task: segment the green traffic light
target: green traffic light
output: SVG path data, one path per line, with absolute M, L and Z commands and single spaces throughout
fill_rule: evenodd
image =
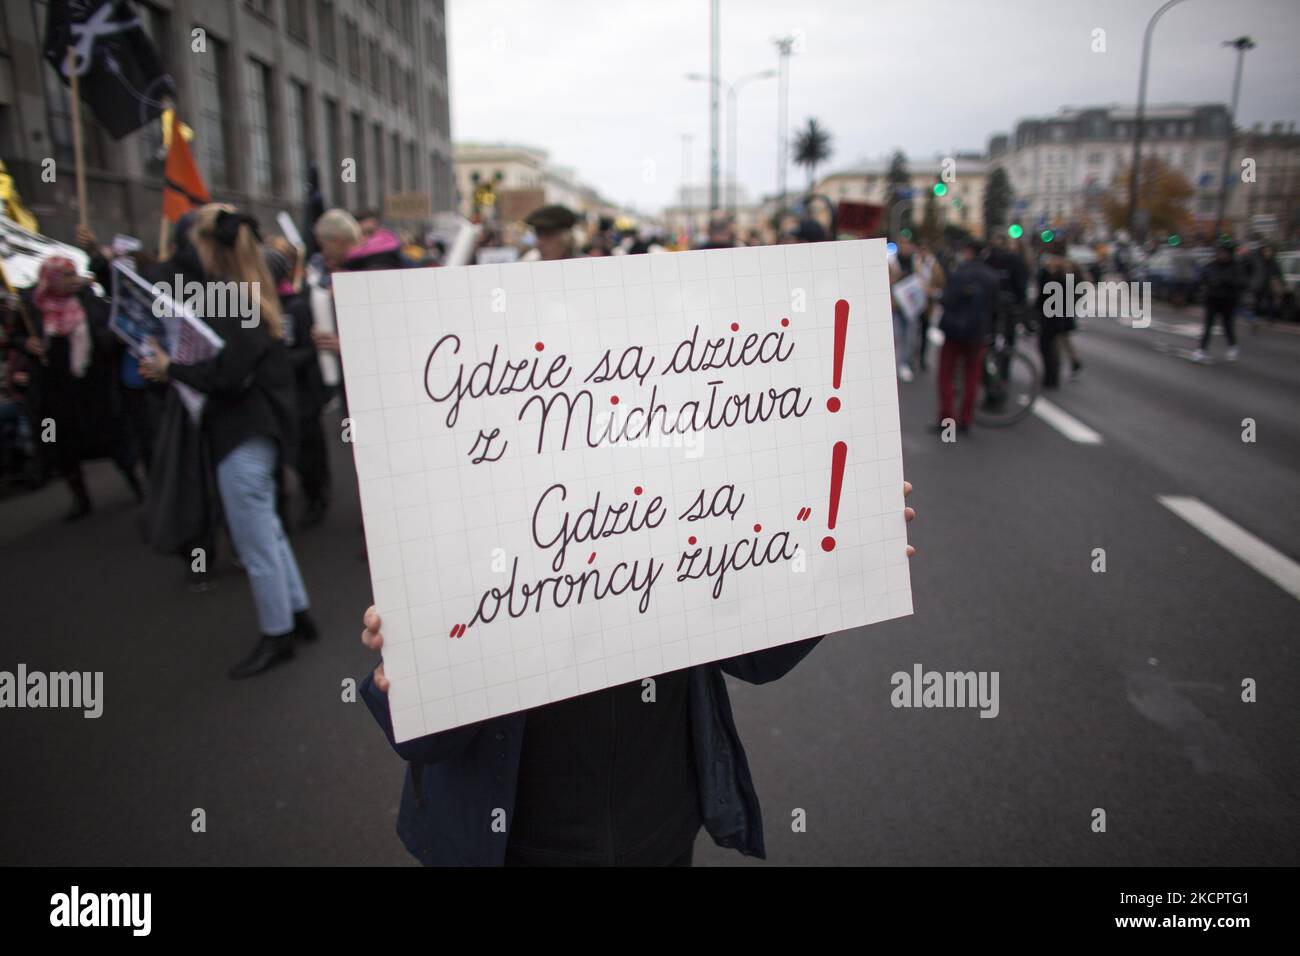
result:
M 1054 237 L 1052 230 L 1044 230 L 1040 236 L 1041 240 L 1045 243 L 1049 243 L 1053 241 Z
M 1168 244 L 1171 246 L 1178 246 L 1181 242 L 1181 237 L 1177 234 L 1171 234 L 1168 239 Z
M 938 182 L 933 187 L 933 192 L 936 197 L 943 197 L 947 192 L 947 186 L 942 182 Z
M 1023 233 L 1023 228 L 1018 224 L 1012 224 L 1008 229 L 1009 236 L 1014 239 L 1018 239 L 1022 237 Z
M 903 228 L 900 232 L 900 236 L 905 239 L 911 240 L 913 237 L 913 232 L 908 228 Z

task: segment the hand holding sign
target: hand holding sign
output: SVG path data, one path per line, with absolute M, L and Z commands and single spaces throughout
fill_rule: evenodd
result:
M 375 604 L 383 610 L 383 634 L 372 609 L 363 641 L 385 653 L 375 686 L 388 689 L 396 741 L 404 740 L 637 679 L 911 613 L 911 604 L 891 320 L 883 242 L 869 241 L 335 276 L 335 296 Z

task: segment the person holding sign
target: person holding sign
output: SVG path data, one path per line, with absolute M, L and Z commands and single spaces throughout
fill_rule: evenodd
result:
M 690 866 L 696 834 L 702 825 L 718 845 L 760 858 L 765 857 L 760 808 L 727 694 L 724 673 L 756 685 L 776 680 L 792 670 L 822 639 L 818 637 L 678 671 L 396 743 L 386 696 L 389 686 L 382 662 L 362 684 L 362 697 L 397 753 L 408 763 L 397 830 L 410 852 L 426 865 L 609 865 Z M 373 606 L 364 613 L 361 642 L 374 652 L 383 649 L 382 617 Z M 907 506 L 904 517 L 911 522 L 916 512 Z M 905 498 L 913 489 L 904 482 Z
M 273 284 L 258 244 L 255 220 L 227 205 L 211 204 L 197 212 L 192 238 L 208 281 L 248 283 L 259 300 L 259 318 L 249 325 L 238 315 L 201 315 L 225 343 L 215 357 L 192 365 L 173 364 L 160 344 L 140 364 L 141 374 L 150 381 L 179 381 L 205 394 L 204 423 L 216 465 L 217 481 L 233 545 L 247 572 L 262 634 L 252 651 L 228 672 L 234 680 L 253 676 L 292 656 L 294 640 L 315 640 L 317 629 L 308 612 L 309 600 L 298 565 L 276 509 L 278 471 L 295 446 L 294 377 L 284 339 L 283 322 Z

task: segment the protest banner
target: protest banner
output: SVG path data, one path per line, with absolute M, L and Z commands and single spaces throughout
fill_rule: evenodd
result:
M 431 194 L 427 192 L 411 192 L 407 193 L 392 193 L 385 195 L 383 203 L 383 215 L 385 220 L 392 222 L 397 221 L 410 222 L 427 220 L 432 216 L 433 206 Z
M 903 511 L 901 446 L 888 278 L 883 240 L 860 241 L 335 275 L 335 292 L 354 450 L 375 605 L 382 615 L 390 709 L 397 741 L 700 664 L 912 613 Z
M 112 296 L 109 326 L 137 359 L 151 352 L 150 337 L 160 343 L 173 361 L 181 365 L 193 364 L 214 357 L 224 344 L 220 337 L 183 301 L 169 294 L 171 287 L 164 283 L 153 285 L 133 271 L 120 259 L 112 263 Z M 198 424 L 206 397 L 185 383 L 173 382 L 193 422 Z M 192 283 L 196 288 L 195 295 L 202 295 L 203 284 Z
M 0 217 L 0 261 L 10 282 L 15 289 L 28 288 L 36 283 L 41 263 L 52 254 L 72 259 L 79 274 L 89 275 L 89 256 L 82 250 L 26 229 L 7 217 Z

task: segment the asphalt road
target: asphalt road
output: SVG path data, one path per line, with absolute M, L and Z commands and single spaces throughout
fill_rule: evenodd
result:
M 1295 864 L 1300 862 L 1300 700 L 1300 602 L 1284 588 L 1162 503 L 1159 496 L 1192 497 L 1282 554 L 1280 576 L 1300 557 L 1300 336 L 1295 328 L 1243 332 L 1242 361 L 1199 366 L 1186 359 L 1194 314 L 1161 311 L 1149 330 L 1088 322 L 1076 338 L 1086 368 L 1049 401 L 1102 439 L 1082 444 L 1038 416 L 1001 431 L 977 429 L 947 445 L 924 429 L 935 413 L 931 374 L 902 387 L 904 457 L 920 518 L 911 525 L 915 616 L 828 639 L 785 680 L 759 688 L 732 682 L 734 708 L 764 807 L 769 864 Z M 226 562 L 214 592 L 190 593 L 177 561 L 151 554 L 140 544 L 125 489 L 105 464 L 89 469 L 98 511 L 77 526 L 57 522 L 68 501 L 60 485 L 0 501 L 1 668 L 104 670 L 105 714 L 95 721 L 67 711 L 0 711 L 0 864 L 403 864 L 411 862 L 393 832 L 402 767 L 361 705 L 341 701 L 341 683 L 374 665 L 356 639 L 369 588 L 347 448 L 336 454 L 337 501 L 326 523 L 294 538 L 324 636 L 288 666 L 237 684 L 223 674 L 254 640 L 255 624 L 242 572 Z M 999 672 L 999 714 L 983 720 L 974 709 L 895 709 L 890 676 L 918 664 L 927 670 Z M 696 865 L 753 864 L 700 836 Z M 1257 682 L 1257 703 L 1240 700 L 1246 678 Z M 190 830 L 195 808 L 206 811 L 207 832 Z M 1256 422 L 1256 442 L 1241 441 L 1245 418 Z M 1105 549 L 1106 572 L 1092 571 L 1096 548 Z M 1092 829 L 1096 808 L 1105 810 L 1106 832 Z M 807 822 L 803 833 L 791 829 L 796 810 Z

